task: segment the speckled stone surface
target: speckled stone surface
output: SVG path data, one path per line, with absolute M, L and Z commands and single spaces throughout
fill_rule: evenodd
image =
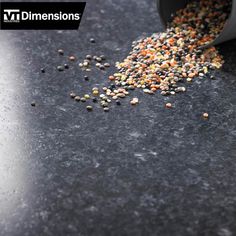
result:
M 227 42 L 219 47 L 226 60 L 223 70 L 215 73 L 216 80 L 199 79 L 187 86 L 188 92 L 174 97 L 150 96 L 135 92 L 140 97 L 140 104 L 136 107 L 131 107 L 128 100 L 123 101 L 120 107 L 113 106 L 108 114 L 97 108 L 93 112 L 87 112 L 84 104 L 78 104 L 69 98 L 69 92 L 74 91 L 83 94 L 93 87 L 108 85 L 107 76 L 116 70 L 112 67 L 104 73 L 95 69 L 91 72 L 90 81 L 83 81 L 83 73 L 78 66 L 78 62 L 70 64 L 70 69 L 65 72 L 57 72 L 56 66 L 67 62 L 67 55 L 73 54 L 80 60 L 87 54 L 105 54 L 111 64 L 123 59 L 129 52 L 132 41 L 143 35 L 147 35 L 162 30 L 154 0 L 89 0 L 79 31 L 0 31 L 0 224 L 0 235 L 7 236 L 58 236 L 62 235 L 77 236 L 153 236 L 197 236 L 201 235 L 228 236 L 236 236 L 236 59 L 236 41 Z M 202 112 L 208 112 L 211 118 L 205 122 L 201 117 Z M 174 109 L 165 109 L 164 105 L 167 101 L 173 103 Z M 64 48 L 65 57 L 57 55 L 58 48 Z M 89 42 L 90 36 L 96 39 L 96 45 Z M 45 67 L 46 74 L 40 72 L 40 67 Z M 31 101 L 36 101 L 36 107 L 31 107 Z

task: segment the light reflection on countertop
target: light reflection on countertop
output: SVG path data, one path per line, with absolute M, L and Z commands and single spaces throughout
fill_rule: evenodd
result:
M 17 207 L 24 205 L 24 196 L 28 190 L 27 171 L 27 164 L 26 166 L 27 155 L 26 151 L 27 139 L 24 132 L 25 128 L 21 118 L 22 111 L 18 105 L 20 102 L 21 96 L 19 96 L 23 87 L 19 85 L 16 79 L 20 72 L 17 66 L 20 62 L 20 54 L 18 50 L 11 42 L 8 38 L 11 34 L 5 33 L 0 35 L 0 42 L 1 40 L 0 49 L 0 210 L 0 221 L 3 217 L 4 219 L 11 218 L 17 210 Z

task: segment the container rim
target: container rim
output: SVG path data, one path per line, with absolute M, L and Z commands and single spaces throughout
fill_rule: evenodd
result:
M 236 8 L 236 1 L 232 0 L 231 0 L 232 4 L 231 10 L 227 19 L 225 23 L 223 28 L 220 33 L 213 41 L 206 45 L 201 46 L 200 48 L 208 48 L 210 46 L 214 46 L 214 45 L 219 43 L 217 42 L 221 40 L 221 38 L 222 34 L 224 33 L 226 28 L 229 23 L 231 18 L 232 18 L 232 15 L 234 7 Z M 161 0 L 157 0 L 157 8 L 162 25 L 166 28 L 168 23 L 164 18 L 162 13 L 164 9 L 162 3 L 163 1 Z

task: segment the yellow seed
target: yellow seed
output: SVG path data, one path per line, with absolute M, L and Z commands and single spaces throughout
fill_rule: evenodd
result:
M 99 91 L 97 90 L 95 90 L 92 92 L 94 96 L 98 96 L 99 95 Z
M 90 95 L 86 94 L 84 96 L 85 99 L 89 99 L 90 97 Z

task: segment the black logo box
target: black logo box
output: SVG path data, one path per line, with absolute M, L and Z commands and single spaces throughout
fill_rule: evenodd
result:
M 4 30 L 51 30 L 55 29 L 70 30 L 74 30 L 78 29 L 84 10 L 86 3 L 84 2 L 0 2 L 0 28 Z M 48 13 L 56 14 L 54 13 L 62 14 L 66 14 L 70 13 L 75 14 L 80 14 L 80 19 L 76 20 L 70 19 L 72 20 L 21 20 L 17 22 L 4 22 L 4 10 L 20 10 L 20 12 L 24 11 L 28 12 L 44 14 L 43 13 L 49 14 Z

